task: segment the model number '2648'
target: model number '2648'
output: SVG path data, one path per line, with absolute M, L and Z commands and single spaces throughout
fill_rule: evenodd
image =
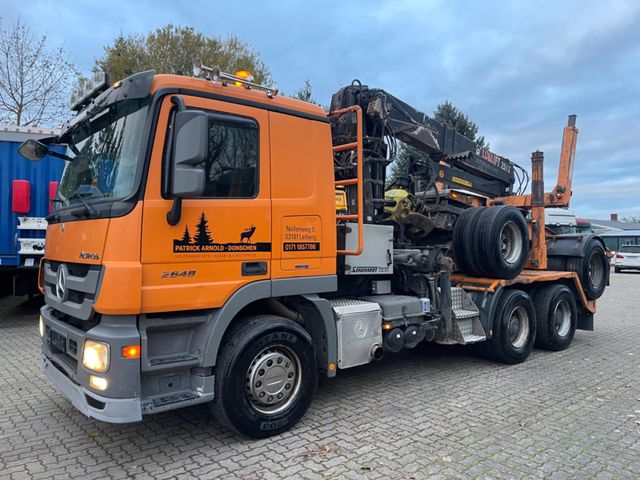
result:
M 185 270 L 183 271 L 163 271 L 161 275 L 161 278 L 168 278 L 189 277 L 194 277 L 196 274 L 196 270 Z

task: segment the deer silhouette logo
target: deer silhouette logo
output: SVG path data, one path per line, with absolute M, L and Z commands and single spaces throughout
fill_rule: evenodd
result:
M 256 225 L 252 225 L 248 228 L 246 228 L 242 233 L 241 231 L 240 241 L 241 243 L 245 243 L 245 239 L 249 244 L 251 241 L 251 239 L 256 229 Z

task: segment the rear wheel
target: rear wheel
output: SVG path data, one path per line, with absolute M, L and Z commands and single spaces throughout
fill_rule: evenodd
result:
M 607 283 L 609 264 L 604 248 L 601 242 L 595 239 L 591 239 L 585 250 L 585 257 L 567 257 L 567 270 L 572 271 L 577 273 L 587 297 L 592 300 L 599 298 L 604 292 Z
M 533 347 L 536 335 L 536 315 L 531 299 L 525 291 L 508 289 L 503 294 L 497 306 L 493 324 L 493 336 L 486 343 L 485 351 L 496 360 L 511 364 L 521 363 L 528 357 Z
M 537 291 L 534 297 L 534 305 L 536 310 L 537 326 L 536 346 L 550 350 L 559 351 L 568 348 L 574 338 L 577 322 L 577 307 L 574 295 L 570 289 L 563 285 L 548 285 Z
M 307 410 L 311 402 L 318 378 L 315 350 L 310 336 L 301 326 L 287 319 L 271 315 L 262 315 L 253 317 L 232 330 L 225 339 L 225 344 L 219 356 L 215 371 L 215 399 L 211 405 L 214 415 L 228 427 L 248 437 L 263 438 L 278 434 L 294 426 Z
M 618 267 L 614 267 L 615 274 L 616 273 L 621 273 L 622 269 Z

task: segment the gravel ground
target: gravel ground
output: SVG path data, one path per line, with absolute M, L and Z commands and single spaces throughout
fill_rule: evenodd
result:
M 636 303 L 640 297 L 640 273 L 612 274 L 612 284 L 598 304 L 595 332 L 578 332 L 570 349 L 556 353 L 535 350 L 526 363 L 509 367 L 477 358 L 464 348 L 428 347 L 385 358 L 383 362 L 342 372 L 336 379 L 321 383 L 312 407 L 298 427 L 275 438 L 257 441 L 240 438 L 220 428 L 205 405 L 149 417 L 139 424 L 111 425 L 88 419 L 73 408 L 44 378 L 39 367 L 39 339 L 37 333 L 37 307 L 12 298 L 0 302 L 0 478 L 230 478 L 255 479 L 300 478 L 640 478 L 640 317 Z

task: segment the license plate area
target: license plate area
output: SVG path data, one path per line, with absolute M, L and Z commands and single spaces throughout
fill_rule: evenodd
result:
M 63 354 L 67 352 L 67 339 L 66 335 L 57 332 L 47 327 L 47 339 L 51 352 L 57 354 Z

